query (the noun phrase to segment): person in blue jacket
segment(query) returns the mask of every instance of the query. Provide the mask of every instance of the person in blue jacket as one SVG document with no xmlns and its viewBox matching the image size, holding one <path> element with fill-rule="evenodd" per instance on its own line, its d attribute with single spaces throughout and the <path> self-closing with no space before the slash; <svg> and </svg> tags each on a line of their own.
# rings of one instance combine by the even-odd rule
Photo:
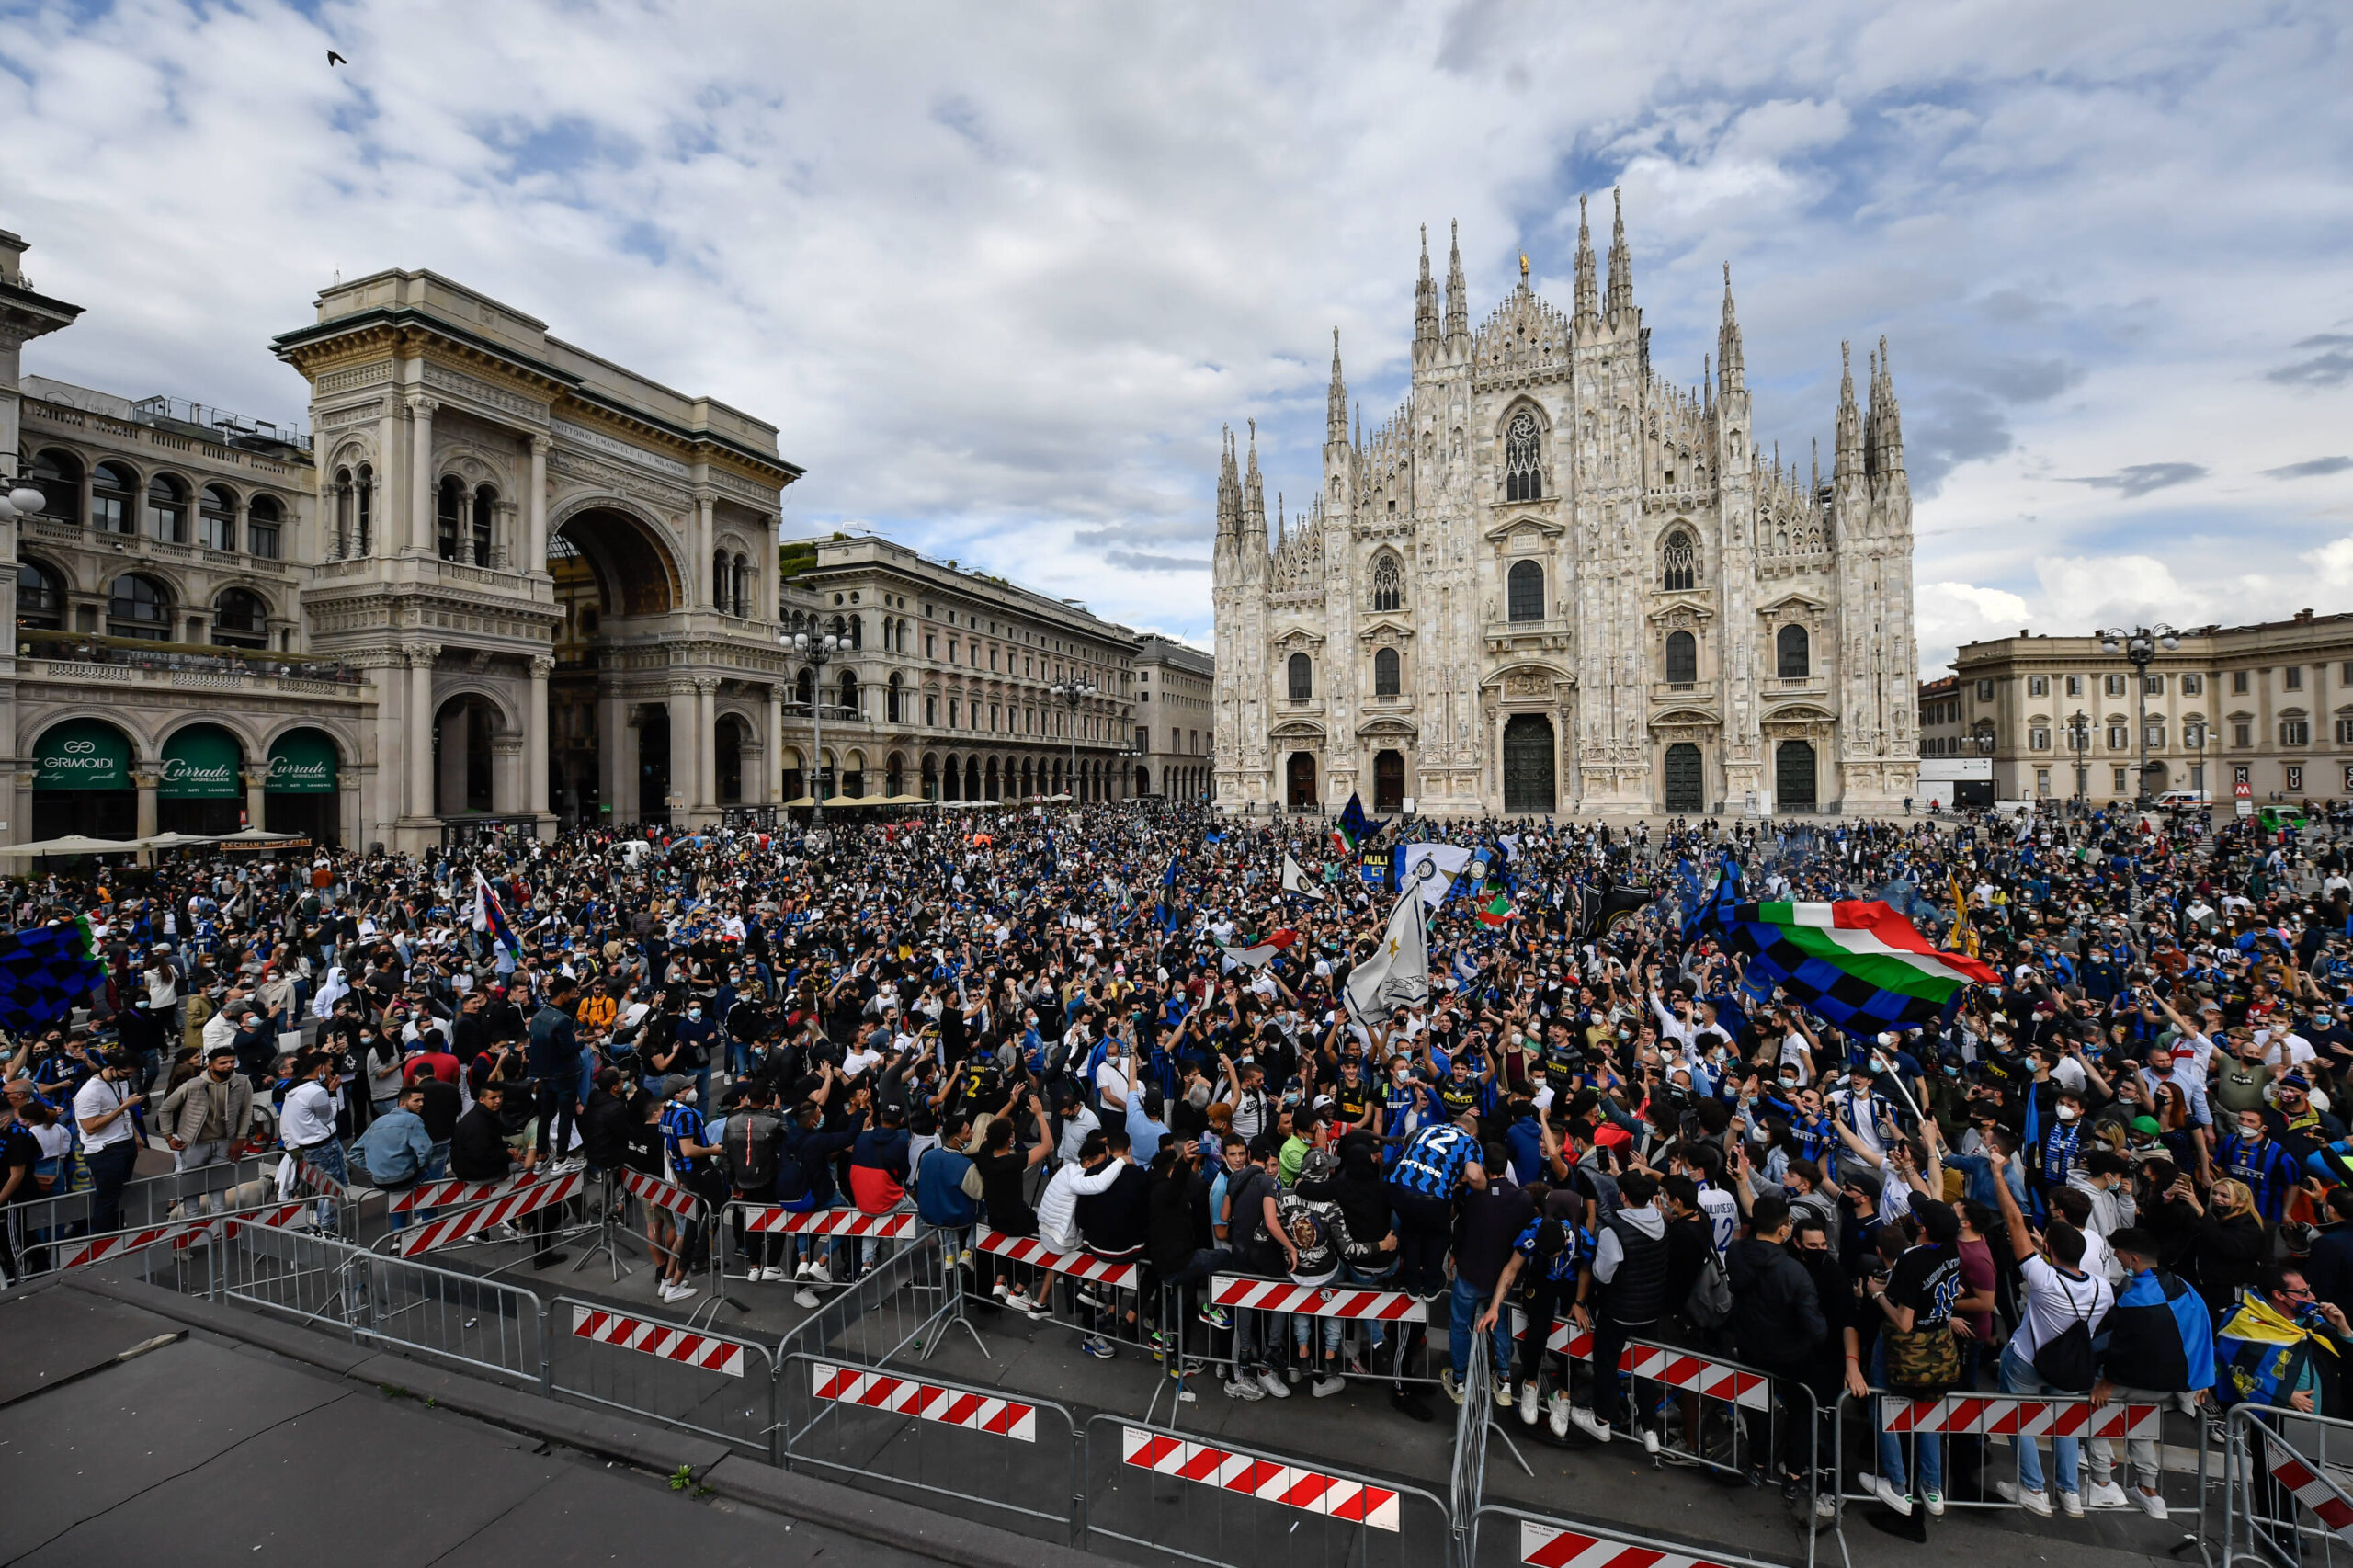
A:
<svg viewBox="0 0 2353 1568">
<path fill-rule="evenodd" d="M 2176 1275 L 2158 1270 L 2156 1238 L 2136 1226 L 2115 1230 L 2109 1238 L 2111 1252 L 2126 1278 L 2095 1342 L 2098 1377 L 2089 1395 L 2095 1407 L 2109 1403 L 2172 1405 L 2182 1393 L 2202 1399 L 2217 1377 L 2211 1321 L 2203 1297 Z M 2161 1476 L 2157 1438 L 2153 1436 L 2127 1439 L 2136 1488 L 2130 1500 L 2156 1520 L 2168 1517 L 2159 1487 Z M 2113 1444 L 2109 1438 L 2093 1438 L 2088 1445 L 2085 1502 L 2092 1508 L 2122 1506 L 2129 1500 L 2113 1478 Z"/>
</svg>

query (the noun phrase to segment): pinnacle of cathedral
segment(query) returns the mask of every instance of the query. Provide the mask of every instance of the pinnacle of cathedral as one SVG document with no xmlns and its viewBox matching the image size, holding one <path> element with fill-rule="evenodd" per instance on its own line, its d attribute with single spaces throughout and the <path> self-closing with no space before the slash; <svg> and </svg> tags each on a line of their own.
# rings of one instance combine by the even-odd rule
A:
<svg viewBox="0 0 2353 1568">
<path fill-rule="evenodd" d="M 1459 244 L 1459 220 L 1450 224 L 1450 259 L 1446 289 L 1444 330 L 1448 338 L 1465 337 L 1469 335 L 1467 292 L 1461 261 Z"/>
<path fill-rule="evenodd" d="M 1851 373 L 1850 345 L 1841 342 L 1842 373 L 1839 403 L 1835 429 L 1834 461 L 1834 480 L 1861 475 L 1864 450 L 1862 417 L 1856 403 Z"/>
<path fill-rule="evenodd" d="M 1899 411 L 1893 392 L 1887 338 L 1881 336 L 1870 387 L 1870 472 L 1882 478 L 1904 472 L 1904 460 Z"/>
<path fill-rule="evenodd" d="M 1255 418 L 1249 421 L 1249 441 L 1243 494 L 1244 517 L 1246 529 L 1263 538 L 1267 528 L 1263 501 L 1263 482 L 1256 452 Z"/>
<path fill-rule="evenodd" d="M 1231 430 L 1228 425 L 1222 432 L 1217 511 L 1220 532 L 1239 531 L 1241 517 L 1240 489 Z"/>
<path fill-rule="evenodd" d="M 1339 347 L 1339 329 L 1336 324 L 1333 330 L 1333 355 L 1330 381 L 1327 395 L 1327 444 L 1344 443 L 1347 437 L 1347 396 L 1342 369 Z"/>
<path fill-rule="evenodd" d="M 1421 226 L 1421 250 L 1419 274 L 1415 290 L 1415 341 L 1417 346 L 1434 344 L 1438 337 L 1438 317 L 1436 289 L 1431 274 L 1426 224 Z"/>
<path fill-rule="evenodd" d="M 1586 197 L 1580 195 L 1580 217 L 1575 260 L 1574 312 L 1577 323 L 1586 324 L 1598 321 L 1595 259 L 1586 216 Z"/>
<path fill-rule="evenodd" d="M 1740 328 L 1737 323 L 1730 276 L 1729 261 L 1723 263 L 1724 294 L 1719 347 L 1722 392 L 1727 396 L 1745 390 L 1745 369 Z"/>
<path fill-rule="evenodd" d="M 1613 205 L 1615 211 L 1612 244 L 1610 248 L 1608 292 L 1608 312 L 1613 316 L 1631 313 L 1633 307 L 1631 255 L 1626 240 L 1622 216 L 1622 196 L 1619 188 L 1613 187 Z"/>
</svg>

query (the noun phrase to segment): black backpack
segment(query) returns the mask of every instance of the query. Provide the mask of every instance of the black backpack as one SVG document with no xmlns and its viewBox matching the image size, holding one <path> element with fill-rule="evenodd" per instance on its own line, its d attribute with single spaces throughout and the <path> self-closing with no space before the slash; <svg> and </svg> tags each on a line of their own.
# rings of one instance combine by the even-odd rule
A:
<svg viewBox="0 0 2353 1568">
<path fill-rule="evenodd" d="M 2077 1393 L 2090 1391 L 2096 1380 L 2097 1367 L 2090 1324 L 2070 1290 L 2067 1297 L 2076 1318 L 2068 1327 L 2038 1347 L 2032 1361 L 2037 1375 L 2047 1386 L 2063 1392 Z"/>
<path fill-rule="evenodd" d="M 776 1118 L 764 1112 L 744 1110 L 728 1117 L 722 1131 L 720 1161 L 734 1190 L 760 1196 L 772 1190 L 777 1178 L 781 1129 Z"/>
</svg>

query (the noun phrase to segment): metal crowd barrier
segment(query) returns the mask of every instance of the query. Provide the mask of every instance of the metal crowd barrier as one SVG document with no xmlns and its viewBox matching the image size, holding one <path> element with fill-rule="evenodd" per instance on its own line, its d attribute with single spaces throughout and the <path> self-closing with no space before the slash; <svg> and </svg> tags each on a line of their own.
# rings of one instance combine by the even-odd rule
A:
<svg viewBox="0 0 2353 1568">
<path fill-rule="evenodd" d="M 1111 1541 L 1218 1568 L 1258 1568 L 1274 1562 L 1290 1568 L 1427 1568 L 1454 1562 L 1454 1527 L 1447 1502 L 1425 1489 L 1217 1440 L 1205 1441 L 1112 1414 L 1086 1422 L 1081 1486 L 1083 1547 Z"/>
<path fill-rule="evenodd" d="M 1036 1237 L 1014 1236 L 985 1227 L 979 1229 L 974 1242 L 976 1287 L 994 1297 L 994 1279 L 1002 1278 L 1046 1311 L 1040 1319 L 1086 1335 L 1096 1335 L 1148 1350 L 1143 1306 L 1144 1267 L 1141 1261 L 1110 1261 L 1082 1252 L 1059 1252 Z"/>
<path fill-rule="evenodd" d="M 546 1390 L 550 1379 L 544 1310 L 535 1293 L 522 1287 L 401 1258 L 355 1251 L 348 1267 L 356 1279 L 348 1327 L 354 1340 L 412 1350 L 517 1385 Z"/>
<path fill-rule="evenodd" d="M 764 1346 L 711 1331 L 671 1324 L 624 1309 L 558 1296 L 546 1308 L 548 1392 L 627 1412 L 718 1440 L 774 1463 L 778 1460 L 775 1359 Z"/>
<path fill-rule="evenodd" d="M 923 1374 L 918 1377 L 793 1353 L 779 1367 L 778 1410 L 786 1467 L 825 1472 L 890 1496 L 931 1502 L 1058 1542 L 1077 1543 L 1082 1499 L 1080 1433 L 1069 1410 L 1059 1403 Z"/>
<path fill-rule="evenodd" d="M 2353 1560 L 2353 1423 L 2275 1406 L 2242 1404 L 2230 1409 L 2221 1425 L 2225 1434 L 2224 1508 L 2219 1562 L 2210 1557 L 2211 1568 L 2234 1568 L 2241 1562 L 2258 1562 L 2268 1568 L 2337 1568 Z"/>
<path fill-rule="evenodd" d="M 961 1313 L 961 1284 L 956 1256 L 938 1232 L 917 1226 L 916 1234 L 854 1281 L 841 1288 L 783 1337 L 775 1355 L 779 1361 L 796 1353 L 872 1367 L 891 1364 L 906 1352 L 935 1340 L 948 1322 Z"/>
<path fill-rule="evenodd" d="M 122 1188 L 119 1229 L 134 1230 L 188 1217 L 188 1210 L 210 1212 L 253 1206 L 278 1195 L 273 1176 L 282 1155 L 273 1153 L 131 1180 Z M 88 1188 L 11 1204 L 4 1212 L 12 1256 L 22 1256 L 28 1246 L 36 1248 L 88 1233 L 96 1194 Z M 241 1195 L 234 1189 L 251 1185 L 251 1191 Z"/>
<path fill-rule="evenodd" d="M 1293 1367 L 1311 1377 L 1336 1376 L 1348 1381 L 1438 1386 L 1424 1301 L 1410 1292 L 1343 1283 L 1309 1287 L 1257 1276 L 1221 1273 L 1211 1277 L 1208 1301 L 1229 1314 L 1233 1331 L 1228 1360 L 1231 1375 L 1238 1375 L 1250 1358 L 1262 1358 L 1279 1371 Z M 1340 1325 L 1337 1357 L 1324 1350 L 1330 1324 Z M 1250 1322 L 1261 1316 L 1290 1319 L 1288 1326 Z M 1280 1336 L 1280 1345 L 1270 1348 L 1264 1342 L 1268 1328 Z"/>
</svg>

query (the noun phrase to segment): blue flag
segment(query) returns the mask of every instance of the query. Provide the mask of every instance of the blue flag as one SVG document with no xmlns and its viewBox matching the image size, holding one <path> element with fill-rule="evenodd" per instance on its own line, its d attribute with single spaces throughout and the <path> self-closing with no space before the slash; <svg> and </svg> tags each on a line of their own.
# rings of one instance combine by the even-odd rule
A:
<svg viewBox="0 0 2353 1568">
<path fill-rule="evenodd" d="M 93 989 L 105 980 L 107 972 L 86 920 L 77 919 L 74 923 L 0 934 L 0 1027 L 18 1034 L 40 1029 L 68 1017 L 76 1005 L 86 1003 Z"/>
</svg>

